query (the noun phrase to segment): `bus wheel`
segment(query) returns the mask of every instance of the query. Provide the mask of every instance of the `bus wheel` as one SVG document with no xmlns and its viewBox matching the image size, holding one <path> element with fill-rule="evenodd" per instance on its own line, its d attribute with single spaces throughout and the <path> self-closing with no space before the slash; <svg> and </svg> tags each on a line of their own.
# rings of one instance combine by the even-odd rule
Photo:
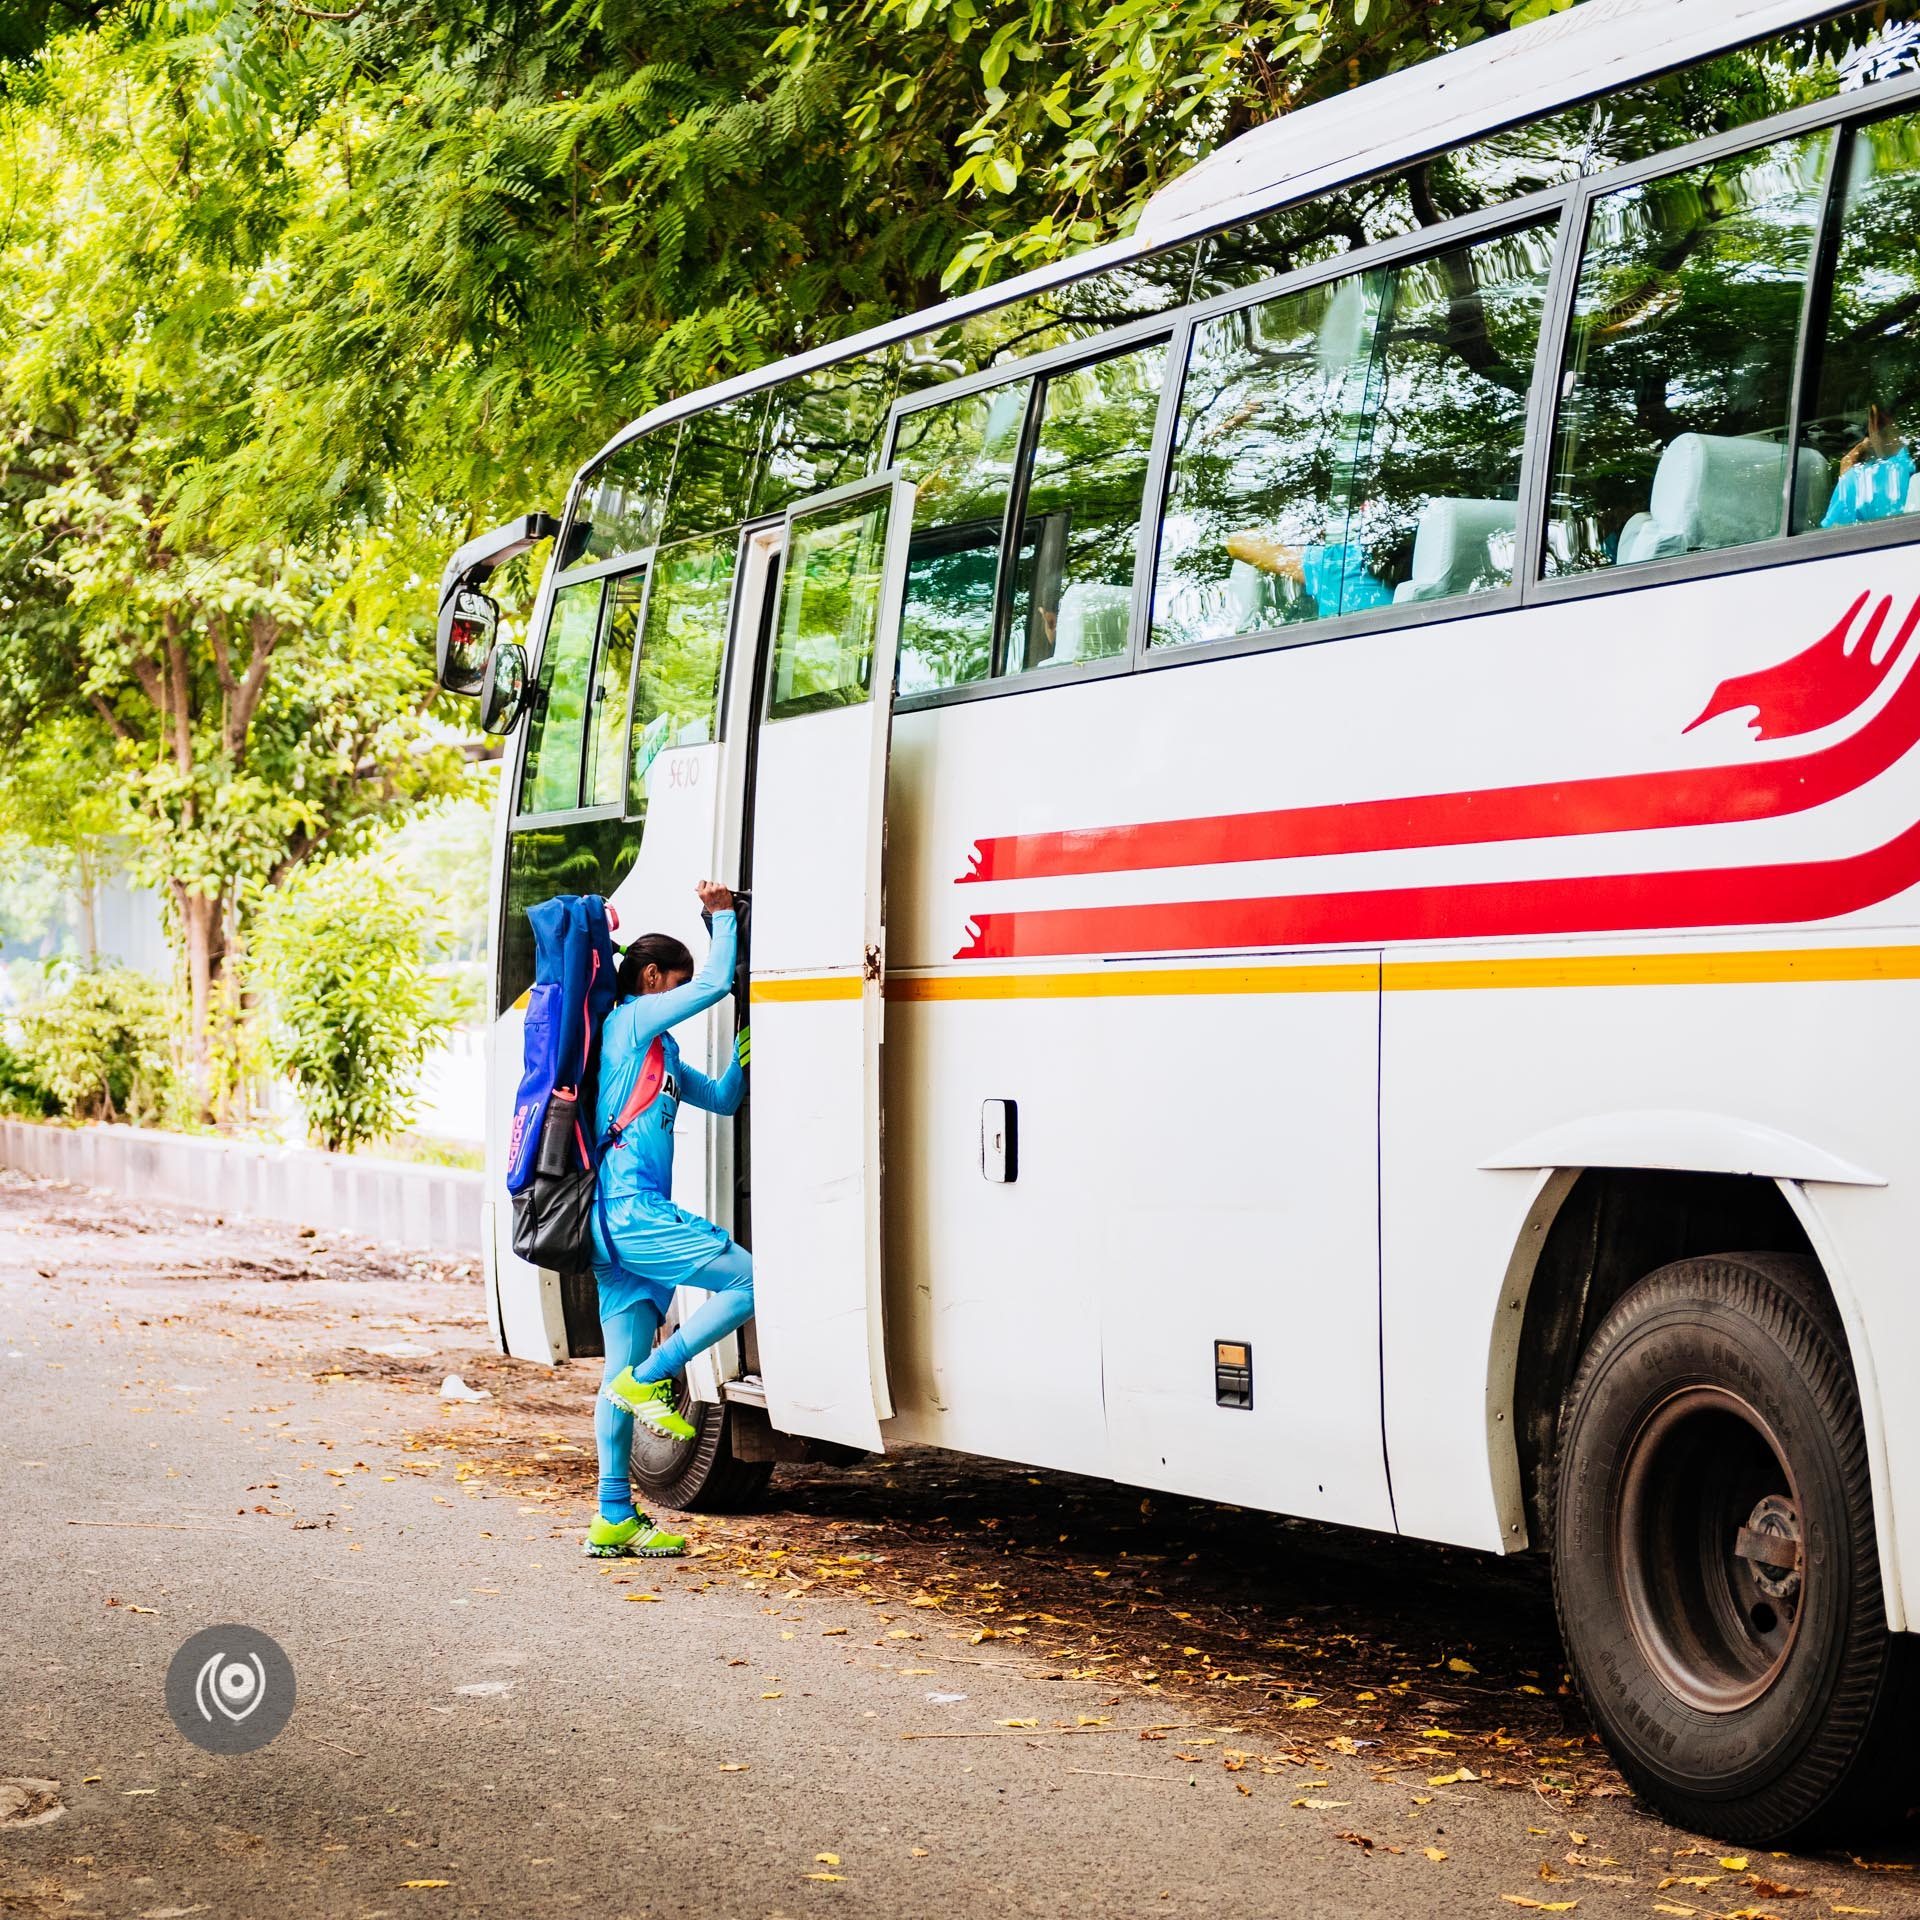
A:
<svg viewBox="0 0 1920 1920">
<path fill-rule="evenodd" d="M 1639 1793 L 1677 1823 L 1752 1845 L 1838 1830 L 1857 1831 L 1904 1810 L 1907 1768 L 1895 1753 L 1915 1672 L 1908 1637 L 1888 1631 L 1883 1606 L 1865 1443 L 1850 1362 L 1814 1263 L 1797 1255 L 1731 1255 L 1681 1261 L 1643 1278 L 1610 1311 L 1591 1340 L 1562 1406 L 1551 1527 L 1556 1608 L 1573 1675 L 1619 1766 Z"/>
<path fill-rule="evenodd" d="M 682 1441 L 653 1432 L 636 1421 L 630 1460 L 634 1481 L 647 1499 L 678 1510 L 694 1512 L 728 1512 L 752 1509 L 763 1502 L 772 1476 L 772 1462 L 736 1459 L 730 1434 L 735 1410 L 727 1405 L 692 1401 L 682 1380 L 676 1380 L 678 1409 L 697 1431 L 694 1440 Z"/>
</svg>

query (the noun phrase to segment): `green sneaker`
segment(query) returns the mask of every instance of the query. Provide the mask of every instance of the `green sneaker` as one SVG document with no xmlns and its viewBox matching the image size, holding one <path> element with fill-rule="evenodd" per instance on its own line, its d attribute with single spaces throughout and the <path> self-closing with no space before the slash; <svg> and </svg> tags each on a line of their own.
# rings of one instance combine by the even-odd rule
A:
<svg viewBox="0 0 1920 1920">
<path fill-rule="evenodd" d="M 645 1513 L 637 1513 L 632 1517 L 615 1523 L 597 1514 L 592 1522 L 584 1551 L 587 1557 L 617 1558 L 622 1557 L 663 1558 L 684 1556 L 688 1544 L 686 1538 L 656 1527 Z"/>
<path fill-rule="evenodd" d="M 672 1385 L 667 1381 L 644 1383 L 636 1381 L 629 1366 L 602 1387 L 600 1394 L 654 1431 L 682 1441 L 692 1441 L 697 1438 L 696 1429 L 676 1410 Z"/>
</svg>

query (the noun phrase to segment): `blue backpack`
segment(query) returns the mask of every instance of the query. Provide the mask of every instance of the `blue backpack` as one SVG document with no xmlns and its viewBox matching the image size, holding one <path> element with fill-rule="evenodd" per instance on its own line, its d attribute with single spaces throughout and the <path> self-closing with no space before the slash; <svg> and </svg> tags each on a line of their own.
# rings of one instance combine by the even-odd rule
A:
<svg viewBox="0 0 1920 1920">
<path fill-rule="evenodd" d="M 587 1132 L 593 1123 L 599 1030 L 616 997 L 615 964 L 605 902 L 600 896 L 562 896 L 528 908 L 535 944 L 535 977 L 525 1017 L 523 1069 L 508 1146 L 506 1185 L 514 1207 L 513 1248 L 524 1259 L 558 1271 L 584 1271 L 592 1262 L 591 1222 L 596 1192 L 596 1153 Z"/>
</svg>

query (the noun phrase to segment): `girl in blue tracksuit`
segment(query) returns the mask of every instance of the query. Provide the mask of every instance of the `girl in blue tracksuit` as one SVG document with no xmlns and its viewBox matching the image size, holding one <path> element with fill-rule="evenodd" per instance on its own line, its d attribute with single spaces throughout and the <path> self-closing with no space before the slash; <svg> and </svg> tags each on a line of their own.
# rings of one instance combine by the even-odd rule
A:
<svg viewBox="0 0 1920 1920">
<path fill-rule="evenodd" d="M 736 1112 L 744 1095 L 749 1036 L 742 1029 L 728 1071 L 716 1080 L 684 1064 L 670 1029 L 720 1001 L 732 987 L 736 956 L 736 919 L 729 889 L 703 882 L 697 892 L 713 923 L 709 954 L 697 977 L 687 948 L 671 935 L 646 935 L 626 948 L 618 977 L 621 998 L 602 1026 L 596 1127 L 608 1146 L 602 1157 L 592 1240 L 606 1360 L 595 1420 L 599 1463 L 599 1511 L 590 1529 L 587 1553 L 597 1557 L 668 1557 L 685 1552 L 685 1538 L 658 1529 L 631 1501 L 630 1458 L 634 1420 L 684 1441 L 696 1431 L 675 1409 L 672 1379 L 692 1357 L 743 1325 L 753 1311 L 751 1257 L 720 1228 L 671 1201 L 674 1120 L 681 1100 L 723 1116 Z M 707 1289 L 708 1298 L 670 1338 L 654 1345 L 676 1287 Z M 637 1090 L 644 1104 L 620 1127 Z"/>
</svg>

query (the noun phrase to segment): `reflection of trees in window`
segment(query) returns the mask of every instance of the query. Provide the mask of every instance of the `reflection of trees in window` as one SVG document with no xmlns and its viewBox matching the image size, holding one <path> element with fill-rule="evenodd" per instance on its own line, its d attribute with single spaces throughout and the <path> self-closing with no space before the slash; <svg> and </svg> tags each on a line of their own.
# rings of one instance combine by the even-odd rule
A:
<svg viewBox="0 0 1920 1920">
<path fill-rule="evenodd" d="M 773 393 L 767 457 L 753 511 L 757 516 L 779 511 L 792 501 L 863 478 L 876 465 L 878 446 L 896 382 L 897 351 L 884 347 L 861 358 L 824 367 L 785 382 Z"/>
<path fill-rule="evenodd" d="M 1508 581 L 1527 398 L 1554 235 L 1545 222 L 1408 263 L 1375 269 L 1224 314 L 1195 328 L 1182 398 L 1155 592 L 1153 642 L 1161 646 L 1224 638 L 1404 599 L 1430 599 L 1484 590 Z"/>
<path fill-rule="evenodd" d="M 659 537 L 679 428 L 671 426 L 622 445 L 588 475 L 583 485 L 567 545 L 568 563 L 590 563 L 644 550 Z"/>
<path fill-rule="evenodd" d="M 1584 571 L 1629 559 L 1762 538 L 1778 531 L 1784 480 L 1784 443 L 1801 305 L 1813 254 L 1822 180 L 1835 136 L 1825 130 L 1609 194 L 1593 204 L 1576 295 L 1556 439 L 1549 565 L 1558 571 Z M 1701 471 L 1687 489 L 1666 488 L 1657 523 L 1648 519 L 1662 454 L 1683 435 L 1705 436 L 1682 451 Z"/>
<path fill-rule="evenodd" d="M 496 1012 L 503 1012 L 533 984 L 535 965 L 534 944 L 526 908 L 561 894 L 613 894 L 636 860 L 641 839 L 631 824 L 615 818 L 515 831 L 508 840 Z"/>
<path fill-rule="evenodd" d="M 1006 664 L 1008 672 L 1113 657 L 1127 650 L 1132 585 L 1138 548 L 1145 478 L 1168 353 L 1164 341 L 1046 377 L 1014 554 Z"/>
<path fill-rule="evenodd" d="M 635 573 L 610 581 L 598 657 L 595 664 L 586 741 L 586 761 L 582 784 L 583 805 L 616 806 L 623 798 L 628 730 L 628 711 L 636 630 L 645 593 L 645 573 Z"/>
<path fill-rule="evenodd" d="M 1912 452 L 1914 430 L 1920 427 L 1920 259 L 1915 250 L 1920 228 L 1920 117 L 1910 115 L 1874 122 L 1849 134 L 1844 187 L 1824 343 L 1807 402 L 1806 440 L 1837 468 L 1867 438 L 1869 407 L 1879 407 L 1887 417 L 1886 439 Z M 1904 511 L 1905 500 L 1888 496 L 1887 511 Z"/>
<path fill-rule="evenodd" d="M 589 677 L 598 625 L 603 583 L 597 579 L 562 588 L 555 597 L 541 656 L 530 720 L 520 803 L 523 815 L 571 810 L 579 806 Z"/>
<path fill-rule="evenodd" d="M 822 509 L 794 520 L 780 584 L 769 718 L 778 719 L 863 702 L 868 696 L 883 577 L 890 494 L 882 491 L 863 502 Z"/>
<path fill-rule="evenodd" d="M 1021 379 L 999 389 L 960 396 L 902 417 L 893 459 L 917 488 L 900 643 L 898 691 L 907 696 L 985 679 L 991 669 L 997 571 L 1004 516 L 1032 383 Z"/>
<path fill-rule="evenodd" d="M 922 334 L 906 344 L 902 358 L 901 391 L 908 393 L 1088 339 L 1118 327 L 1173 311 L 1190 300 L 1198 243 L 1188 243 L 1149 258 L 1119 266 Z"/>
<path fill-rule="evenodd" d="M 656 554 L 635 682 L 628 787 L 629 812 L 644 815 L 647 771 L 658 754 L 667 748 L 703 744 L 715 738 L 721 668 L 729 622 L 738 542 L 732 533 L 661 548 Z"/>
<path fill-rule="evenodd" d="M 756 481 L 768 396 L 763 390 L 703 411 L 683 421 L 669 504 L 664 519 L 663 537 L 672 538 L 737 526 L 747 517 Z"/>
</svg>

